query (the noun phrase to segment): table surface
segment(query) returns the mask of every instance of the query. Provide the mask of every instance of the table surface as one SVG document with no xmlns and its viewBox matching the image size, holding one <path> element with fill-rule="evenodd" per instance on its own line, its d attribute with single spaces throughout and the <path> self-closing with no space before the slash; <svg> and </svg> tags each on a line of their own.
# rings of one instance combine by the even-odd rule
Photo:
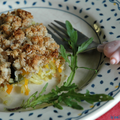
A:
<svg viewBox="0 0 120 120">
<path fill-rule="evenodd" d="M 95 120 L 120 120 L 120 102 L 117 103 L 119 104 L 117 104 L 111 109 L 107 112 Z"/>
</svg>

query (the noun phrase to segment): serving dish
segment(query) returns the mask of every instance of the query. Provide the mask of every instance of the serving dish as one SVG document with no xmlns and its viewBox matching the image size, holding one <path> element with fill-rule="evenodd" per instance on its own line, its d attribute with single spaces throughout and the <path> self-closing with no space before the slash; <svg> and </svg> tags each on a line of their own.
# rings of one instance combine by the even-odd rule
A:
<svg viewBox="0 0 120 120">
<path fill-rule="evenodd" d="M 0 1 L 0 14 L 5 13 L 14 9 L 20 8 L 28 11 L 32 13 L 36 22 L 42 22 L 46 26 L 51 22 L 55 20 L 63 21 L 69 20 L 75 28 L 79 30 L 85 34 L 89 37 L 93 37 L 96 42 L 100 43 L 107 40 L 107 41 L 120 40 L 120 35 L 119 31 L 120 27 L 120 23 L 119 12 L 120 8 L 119 6 L 120 2 L 117 0 L 101 0 L 103 1 L 98 0 L 94 1 L 90 0 L 86 0 L 82 1 L 78 0 L 40 0 L 21 0 L 15 1 L 17 0 L 13 0 L 9 1 Z M 93 105 L 81 101 L 81 106 L 83 106 L 84 110 L 77 110 L 64 106 L 62 111 L 52 106 L 40 109 L 39 106 L 35 109 L 26 110 L 22 110 L 14 112 L 8 112 L 4 110 L 5 105 L 0 104 L 0 114 L 1 112 L 0 119 L 2 120 L 6 119 L 15 120 L 27 120 L 27 119 L 31 120 L 35 119 L 50 120 L 60 120 L 58 119 L 67 120 L 77 120 L 81 119 L 86 120 L 89 118 L 90 120 L 94 119 L 98 117 L 114 106 L 119 100 L 120 83 L 119 80 L 120 68 L 119 64 L 117 65 L 110 65 L 109 59 L 105 57 L 102 53 L 100 53 L 95 50 L 91 52 L 78 55 L 78 66 L 85 66 L 97 69 L 100 71 L 96 74 L 92 71 L 88 71 L 83 69 L 79 69 L 76 73 L 75 79 L 75 83 L 79 86 L 79 92 L 84 93 L 89 90 L 91 94 L 99 93 L 103 93 L 108 94 L 114 97 L 114 100 L 105 102 L 98 102 Z M 17 92 L 10 96 L 11 101 L 14 98 L 16 102 L 15 102 L 9 106 L 11 107 L 20 105 L 21 100 L 25 99 L 29 96 L 20 95 Z M 37 90 L 39 91 L 38 87 L 31 85 L 31 94 Z M 55 83 L 50 83 L 48 91 L 53 87 Z M 69 74 L 69 69 L 66 69 L 66 74 Z"/>
</svg>

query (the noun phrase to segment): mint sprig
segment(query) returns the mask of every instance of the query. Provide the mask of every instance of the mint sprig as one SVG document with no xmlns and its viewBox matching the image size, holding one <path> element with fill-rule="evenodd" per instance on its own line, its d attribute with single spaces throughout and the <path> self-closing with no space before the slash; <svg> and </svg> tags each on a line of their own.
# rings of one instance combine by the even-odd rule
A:
<svg viewBox="0 0 120 120">
<path fill-rule="evenodd" d="M 71 83 L 73 82 L 76 71 L 79 68 L 84 68 L 90 70 L 94 70 L 94 69 L 83 67 L 78 67 L 77 64 L 77 55 L 86 49 L 88 45 L 92 42 L 93 38 L 91 38 L 87 41 L 82 44 L 83 45 L 78 46 L 77 44 L 78 34 L 77 36 L 77 31 L 74 30 L 70 22 L 68 21 L 66 21 L 66 23 L 67 33 L 70 38 L 69 40 L 66 40 L 71 47 L 73 52 L 70 54 L 66 53 L 64 46 L 60 45 L 60 51 L 62 56 L 68 64 L 71 69 L 71 72 L 66 82 L 65 81 L 61 87 L 56 86 L 56 88 L 51 90 L 52 91 L 47 94 L 44 94 L 48 85 L 48 83 L 44 86 L 41 92 L 37 95 L 38 92 L 36 92 L 28 98 L 28 100 L 22 102 L 21 106 L 14 108 L 7 108 L 8 111 L 12 111 L 17 110 L 23 108 L 25 109 L 30 107 L 34 108 L 38 105 L 44 104 L 45 103 L 52 104 L 59 109 L 63 109 L 62 104 L 63 103 L 70 107 L 75 109 L 82 110 L 83 108 L 80 104 L 82 100 L 83 100 L 91 104 L 92 104 L 95 102 L 99 102 L 111 100 L 114 98 L 108 95 L 102 94 L 97 94 L 91 95 L 88 90 L 87 90 L 85 94 L 75 92 L 78 87 L 75 83 Z"/>
</svg>

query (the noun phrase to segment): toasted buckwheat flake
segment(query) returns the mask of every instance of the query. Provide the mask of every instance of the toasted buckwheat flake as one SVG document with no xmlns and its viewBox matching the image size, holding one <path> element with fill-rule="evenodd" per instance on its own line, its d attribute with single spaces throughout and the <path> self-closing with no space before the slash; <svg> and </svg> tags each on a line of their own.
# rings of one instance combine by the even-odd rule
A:
<svg viewBox="0 0 120 120">
<path fill-rule="evenodd" d="M 59 45 L 53 40 L 50 34 L 48 34 L 48 32 L 46 28 L 42 23 L 38 23 L 33 25 L 33 17 L 31 13 L 21 9 L 18 9 L 11 12 L 9 12 L 6 14 L 1 14 L 0 19 L 0 84 L 3 84 L 10 80 L 11 74 L 11 65 L 15 70 L 16 71 L 25 70 L 25 71 L 30 73 L 35 72 L 36 74 L 39 70 L 39 67 L 44 65 L 48 63 L 50 61 L 48 60 L 53 60 L 54 58 L 58 58 L 59 54 L 58 49 L 59 49 Z M 60 60 L 56 61 L 56 65 L 59 66 L 59 61 Z"/>
</svg>

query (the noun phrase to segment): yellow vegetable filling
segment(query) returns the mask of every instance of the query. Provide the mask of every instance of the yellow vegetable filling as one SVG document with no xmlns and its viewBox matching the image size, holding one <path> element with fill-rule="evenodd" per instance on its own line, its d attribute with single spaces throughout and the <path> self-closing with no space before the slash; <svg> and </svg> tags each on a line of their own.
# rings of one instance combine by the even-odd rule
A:
<svg viewBox="0 0 120 120">
<path fill-rule="evenodd" d="M 44 65 L 41 67 L 39 67 L 39 72 L 37 73 L 33 73 L 27 72 L 23 69 L 20 71 L 22 71 L 20 75 L 22 75 L 23 79 L 18 83 L 22 84 L 21 87 L 21 93 L 26 94 L 24 95 L 29 95 L 30 89 L 29 91 L 28 84 L 31 83 L 37 84 L 39 85 L 43 83 L 44 82 L 46 82 L 54 77 L 57 77 L 56 74 L 60 74 L 63 70 L 64 67 L 63 66 L 62 68 L 63 64 L 59 64 L 57 67 L 55 63 L 56 63 L 56 62 L 53 58 L 53 61 L 49 61 L 49 63 L 45 65 Z M 8 85 L 5 87 L 7 87 L 5 91 L 9 94 L 10 94 L 13 88 L 13 85 Z"/>
</svg>

